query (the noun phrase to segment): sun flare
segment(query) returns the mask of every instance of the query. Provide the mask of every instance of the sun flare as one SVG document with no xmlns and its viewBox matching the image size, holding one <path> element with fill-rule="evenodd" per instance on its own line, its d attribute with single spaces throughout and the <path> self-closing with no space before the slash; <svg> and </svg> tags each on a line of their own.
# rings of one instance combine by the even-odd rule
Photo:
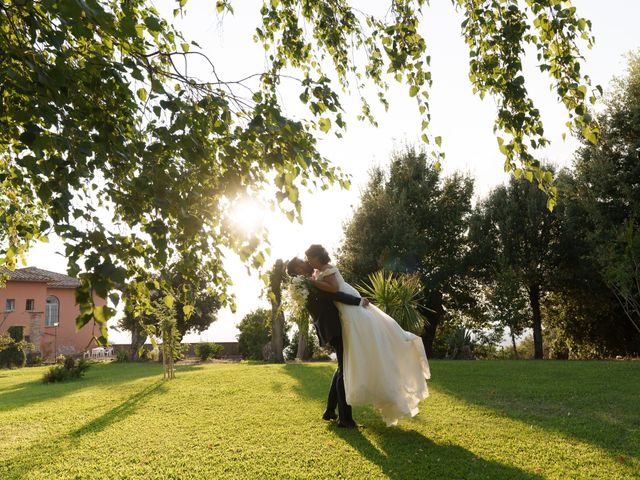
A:
<svg viewBox="0 0 640 480">
<path fill-rule="evenodd" d="M 259 203 L 249 200 L 242 200 L 232 208 L 231 215 L 231 219 L 236 226 L 247 234 L 253 234 L 258 233 L 265 228 L 266 211 Z"/>
</svg>

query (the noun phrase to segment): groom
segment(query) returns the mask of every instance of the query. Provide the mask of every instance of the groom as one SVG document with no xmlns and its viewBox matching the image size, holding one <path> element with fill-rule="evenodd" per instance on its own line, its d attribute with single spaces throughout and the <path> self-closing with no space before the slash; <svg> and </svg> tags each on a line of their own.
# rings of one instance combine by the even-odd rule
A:
<svg viewBox="0 0 640 480">
<path fill-rule="evenodd" d="M 342 292 L 328 293 L 311 286 L 306 306 L 315 326 L 321 346 L 331 345 L 335 351 L 338 363 L 338 367 L 334 374 L 328 396 L 326 410 L 323 415 L 324 420 L 336 419 L 335 409 L 337 405 L 339 414 L 338 427 L 353 428 L 357 426 L 353 419 L 351 406 L 347 404 L 343 376 L 343 348 L 342 333 L 339 313 L 333 302 L 335 301 L 351 305 L 361 305 L 365 308 L 369 303 L 366 298 L 359 298 Z M 306 277 L 310 277 L 314 269 L 305 261 L 295 257 L 287 263 L 287 273 L 291 276 L 302 275 Z"/>
</svg>

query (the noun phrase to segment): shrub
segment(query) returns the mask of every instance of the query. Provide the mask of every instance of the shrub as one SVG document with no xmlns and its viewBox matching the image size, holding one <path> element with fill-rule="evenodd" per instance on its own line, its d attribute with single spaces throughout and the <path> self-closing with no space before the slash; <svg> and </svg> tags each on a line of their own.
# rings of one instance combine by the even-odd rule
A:
<svg viewBox="0 0 640 480">
<path fill-rule="evenodd" d="M 29 352 L 26 356 L 26 365 L 31 367 L 32 366 L 38 366 L 42 365 L 43 361 L 44 361 L 42 357 L 39 353 L 35 352 Z"/>
<path fill-rule="evenodd" d="M 195 346 L 195 353 L 202 361 L 206 361 L 210 358 L 218 358 L 220 353 L 223 349 L 223 346 L 213 343 L 208 342 L 206 343 L 200 343 Z"/>
<path fill-rule="evenodd" d="M 0 368 L 20 368 L 25 366 L 26 362 L 26 357 L 25 350 L 34 347 L 29 343 L 23 340 L 23 331 L 24 327 L 20 326 L 12 326 L 8 328 L 8 336 L 2 336 L 2 347 L 0 350 Z"/>
<path fill-rule="evenodd" d="M 26 355 L 24 351 L 17 345 L 12 345 L 0 353 L 0 368 L 20 368 L 25 366 L 26 362 Z"/>
<path fill-rule="evenodd" d="M 146 353 L 145 358 L 148 360 L 155 362 L 159 361 L 161 358 L 160 354 L 160 350 L 158 348 L 154 348 L 151 350 L 145 350 Z"/>
<path fill-rule="evenodd" d="M 66 358 L 65 355 L 61 354 L 55 358 L 55 363 L 60 365 L 64 365 L 65 363 Z"/>
<path fill-rule="evenodd" d="M 382 310 L 391 317 L 405 330 L 418 334 L 422 331 L 426 319 L 420 312 L 423 300 L 422 287 L 418 276 L 406 274 L 395 274 L 381 270 L 368 276 L 368 284 L 358 286 L 360 290 L 374 303 Z"/>
<path fill-rule="evenodd" d="M 46 383 L 52 383 L 65 381 L 69 378 L 69 374 L 67 370 L 63 365 L 57 365 L 50 367 L 48 371 L 44 373 L 43 380 Z"/>
<path fill-rule="evenodd" d="M 128 362 L 129 359 L 128 356 L 127 352 L 123 350 L 118 350 L 116 353 L 116 357 L 115 361 L 119 363 L 123 363 Z"/>
<path fill-rule="evenodd" d="M 24 327 L 22 326 L 10 326 L 7 331 L 10 337 L 16 342 L 18 342 L 24 339 L 23 330 L 24 332 Z"/>
<path fill-rule="evenodd" d="M 90 364 L 87 360 L 83 359 L 76 361 L 72 358 L 67 358 L 64 363 L 64 365 L 58 365 L 52 366 L 44 375 L 42 380 L 46 383 L 52 383 L 65 381 L 71 379 L 77 379 L 82 377 L 89 368 Z"/>
<path fill-rule="evenodd" d="M 89 362 L 85 359 L 81 359 L 76 362 L 74 367 L 70 370 L 71 374 L 71 378 L 81 378 L 91 366 Z"/>
<path fill-rule="evenodd" d="M 244 359 L 253 360 L 263 360 L 263 348 L 270 340 L 269 326 L 271 315 L 270 311 L 263 309 L 258 309 L 244 316 L 237 327 L 240 332 L 237 338 L 238 340 L 240 353 Z"/>
<path fill-rule="evenodd" d="M 318 342 L 317 337 L 312 328 L 310 328 L 307 337 L 307 341 L 305 353 L 303 360 L 315 359 L 318 354 L 321 354 Z M 298 329 L 293 335 L 290 344 L 285 350 L 285 358 L 288 360 L 293 360 L 297 358 L 300 334 Z"/>
<path fill-rule="evenodd" d="M 74 368 L 75 364 L 75 360 L 71 357 L 67 357 L 64 361 L 64 368 L 68 370 L 70 370 Z"/>
<path fill-rule="evenodd" d="M 476 343 L 473 341 L 472 332 L 463 327 L 459 327 L 450 334 L 447 339 L 447 358 L 456 359 L 473 359 L 473 351 Z"/>
<path fill-rule="evenodd" d="M 139 353 L 138 358 L 139 361 L 144 362 L 151 360 L 150 352 L 147 348 L 143 346 Z"/>
</svg>

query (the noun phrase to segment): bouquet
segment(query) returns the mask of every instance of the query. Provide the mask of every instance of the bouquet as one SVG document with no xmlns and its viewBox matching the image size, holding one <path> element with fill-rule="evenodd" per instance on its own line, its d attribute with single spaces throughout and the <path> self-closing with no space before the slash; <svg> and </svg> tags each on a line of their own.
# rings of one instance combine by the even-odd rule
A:
<svg viewBox="0 0 640 480">
<path fill-rule="evenodd" d="M 309 294 L 309 283 L 306 277 L 299 275 L 300 276 L 293 277 L 283 295 L 285 308 L 292 316 L 296 316 L 302 315 L 306 308 L 306 304 Z"/>
</svg>

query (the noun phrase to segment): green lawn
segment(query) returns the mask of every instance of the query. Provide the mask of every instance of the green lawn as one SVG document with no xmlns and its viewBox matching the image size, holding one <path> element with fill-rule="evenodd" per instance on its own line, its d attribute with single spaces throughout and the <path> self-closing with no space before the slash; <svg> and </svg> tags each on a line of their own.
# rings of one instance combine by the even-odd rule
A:
<svg viewBox="0 0 640 480">
<path fill-rule="evenodd" d="M 269 365 L 253 364 L 213 364 L 179 367 L 175 381 L 162 382 L 160 366 L 153 364 L 105 364 L 92 367 L 84 380 L 63 384 L 46 385 L 39 382 L 44 367 L 0 372 L 0 478 L 51 479 L 78 478 L 98 479 L 153 478 L 163 479 L 272 478 L 523 479 L 554 478 L 631 479 L 640 475 L 640 362 L 468 362 L 432 361 L 431 396 L 422 403 L 420 416 L 387 429 L 377 415 L 368 409 L 355 409 L 356 419 L 364 426 L 357 430 L 342 430 L 319 419 L 334 364 Z"/>
</svg>

